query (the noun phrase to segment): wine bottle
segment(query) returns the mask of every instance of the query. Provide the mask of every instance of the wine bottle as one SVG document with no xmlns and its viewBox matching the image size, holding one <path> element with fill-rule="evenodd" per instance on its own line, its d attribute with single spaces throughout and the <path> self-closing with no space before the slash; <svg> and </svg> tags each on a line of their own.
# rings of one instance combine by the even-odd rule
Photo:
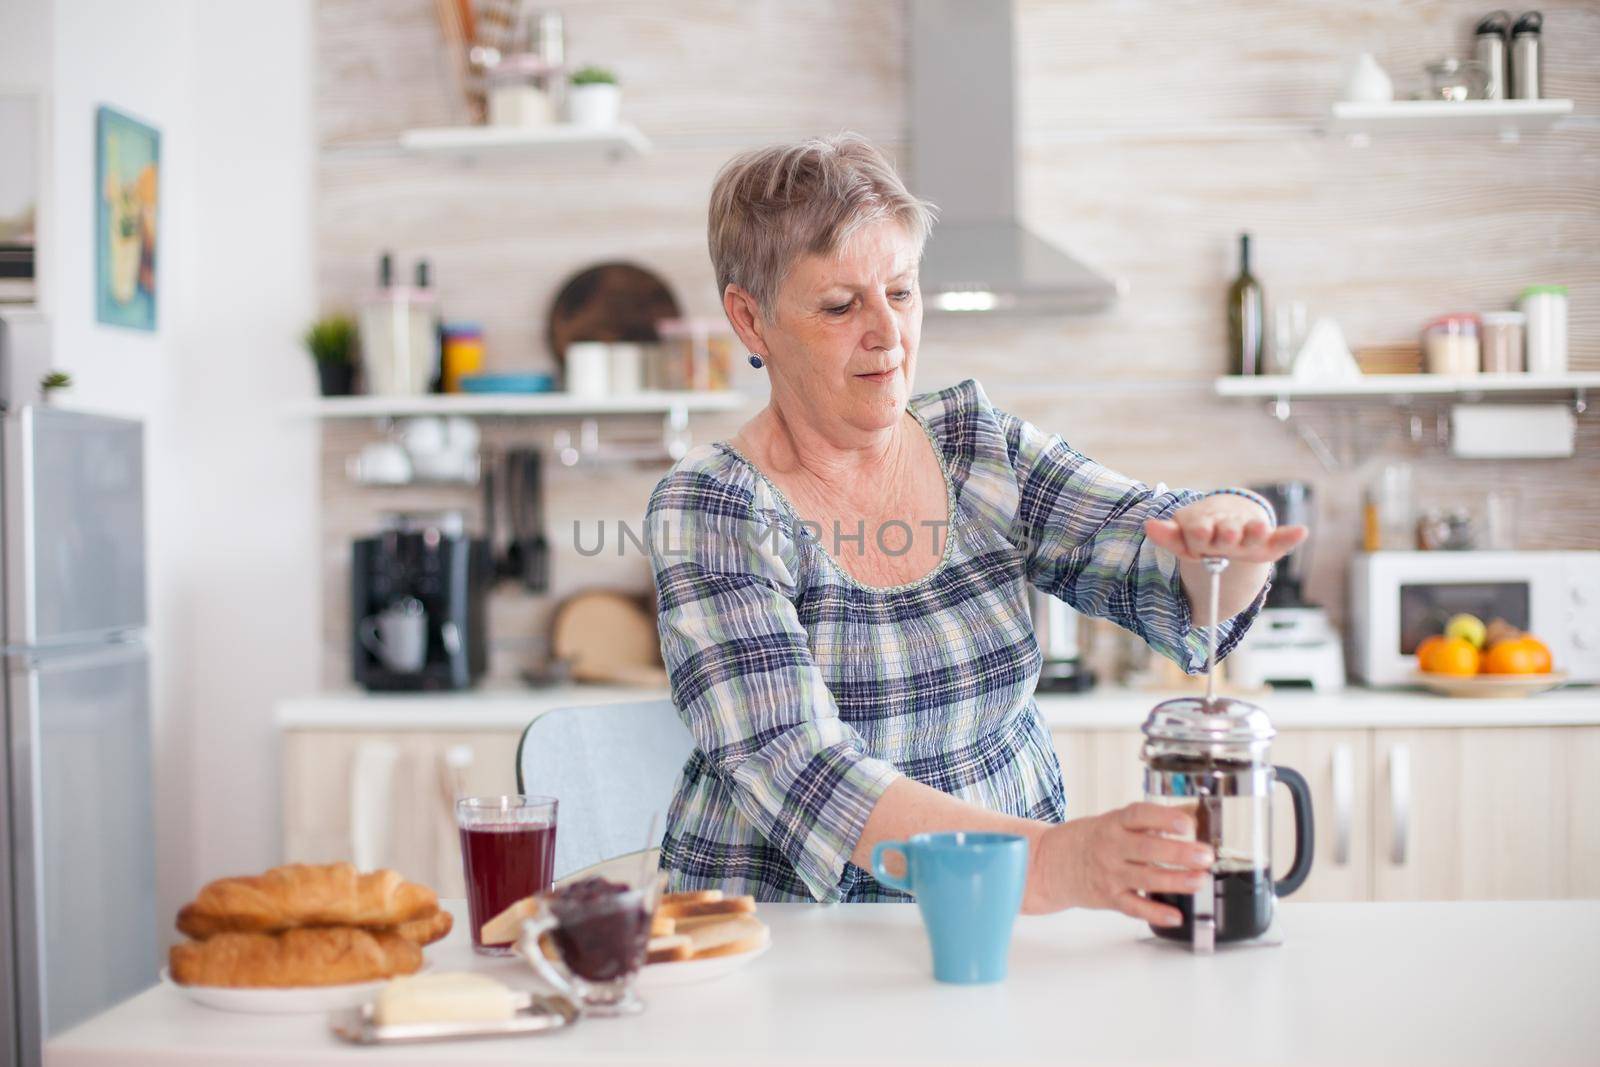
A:
<svg viewBox="0 0 1600 1067">
<path fill-rule="evenodd" d="M 1263 372 L 1265 314 L 1263 290 L 1250 271 L 1250 235 L 1244 232 L 1240 237 L 1240 271 L 1228 289 L 1229 353 L 1229 373 L 1236 375 L 1255 375 Z"/>
</svg>

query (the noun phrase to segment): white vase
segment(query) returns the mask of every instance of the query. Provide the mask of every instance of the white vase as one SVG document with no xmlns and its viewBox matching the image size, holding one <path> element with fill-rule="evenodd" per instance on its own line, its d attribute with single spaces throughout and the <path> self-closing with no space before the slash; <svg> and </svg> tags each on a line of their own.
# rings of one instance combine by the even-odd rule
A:
<svg viewBox="0 0 1600 1067">
<path fill-rule="evenodd" d="M 1345 102 L 1360 103 L 1386 103 L 1393 100 L 1393 88 L 1392 81 L 1370 52 L 1362 52 L 1356 60 L 1345 83 L 1342 98 Z"/>
<path fill-rule="evenodd" d="M 570 86 L 568 91 L 569 121 L 574 125 L 592 128 L 609 128 L 618 125 L 620 110 L 620 88 L 614 84 L 599 83 Z"/>
</svg>

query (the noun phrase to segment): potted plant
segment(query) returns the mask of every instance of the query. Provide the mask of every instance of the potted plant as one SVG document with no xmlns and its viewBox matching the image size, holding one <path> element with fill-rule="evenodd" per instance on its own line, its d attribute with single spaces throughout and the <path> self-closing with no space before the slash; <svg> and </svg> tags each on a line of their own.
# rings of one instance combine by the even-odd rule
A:
<svg viewBox="0 0 1600 1067">
<path fill-rule="evenodd" d="M 346 314 L 332 314 L 315 321 L 305 334 L 304 343 L 316 363 L 321 396 L 345 396 L 353 393 L 357 361 L 356 352 L 357 328 L 354 320 Z"/>
<path fill-rule="evenodd" d="M 70 374 L 60 371 L 52 371 L 42 376 L 39 382 L 41 393 L 41 403 L 48 404 L 52 402 L 57 392 L 71 387 L 72 381 Z"/>
<path fill-rule="evenodd" d="M 571 75 L 569 97 L 569 121 L 575 125 L 593 128 L 610 128 L 618 124 L 620 109 L 620 90 L 615 73 L 608 69 L 592 65 L 580 68 Z"/>
</svg>

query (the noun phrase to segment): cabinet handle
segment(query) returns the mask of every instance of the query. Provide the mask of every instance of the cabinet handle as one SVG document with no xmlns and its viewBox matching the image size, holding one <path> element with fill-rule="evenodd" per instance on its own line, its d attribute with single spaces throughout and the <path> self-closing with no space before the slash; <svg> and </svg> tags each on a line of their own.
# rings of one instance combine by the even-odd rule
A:
<svg viewBox="0 0 1600 1067">
<path fill-rule="evenodd" d="M 1397 866 L 1404 866 L 1407 862 L 1409 842 L 1409 826 L 1411 799 L 1411 767 L 1409 745 L 1397 744 L 1391 748 L 1389 762 L 1391 811 L 1392 819 L 1391 862 Z"/>
<path fill-rule="evenodd" d="M 1334 864 L 1345 867 L 1350 861 L 1354 800 L 1354 778 L 1353 751 L 1349 743 L 1339 743 L 1333 747 L 1331 772 L 1335 817 Z"/>
<path fill-rule="evenodd" d="M 392 840 L 392 815 L 394 808 L 394 771 L 401 754 L 399 745 L 386 741 L 362 741 L 353 754 L 349 801 L 350 855 L 359 870 L 375 870 L 389 865 Z"/>
<path fill-rule="evenodd" d="M 467 795 L 466 774 L 475 762 L 475 753 L 470 745 L 464 743 L 450 746 L 439 755 L 439 773 L 440 789 L 447 813 L 453 825 L 455 817 L 455 802 Z"/>
</svg>

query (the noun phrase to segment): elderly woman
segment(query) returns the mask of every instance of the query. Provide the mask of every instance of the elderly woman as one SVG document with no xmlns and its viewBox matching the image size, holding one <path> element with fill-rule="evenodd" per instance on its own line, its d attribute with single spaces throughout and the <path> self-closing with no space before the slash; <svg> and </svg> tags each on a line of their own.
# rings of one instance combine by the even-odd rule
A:
<svg viewBox="0 0 1600 1067">
<path fill-rule="evenodd" d="M 1221 584 L 1219 654 L 1235 645 L 1262 604 L 1271 564 L 1306 536 L 1303 528 L 1277 528 L 1266 502 L 1240 490 L 1167 492 L 1121 477 L 1077 453 L 1063 440 L 994 407 L 976 381 L 913 396 L 922 317 L 917 270 L 932 216 L 869 142 L 848 136 L 756 150 L 732 160 L 717 177 L 710 201 L 709 246 L 726 314 L 755 366 L 771 376 L 770 402 L 730 440 L 695 448 L 655 488 L 648 509 L 661 641 L 676 707 L 696 740 L 670 808 L 661 859 L 672 889 L 720 887 L 766 900 L 869 901 L 910 899 L 879 884 L 865 868 L 874 844 L 927 831 L 1003 831 L 1030 840 L 1025 912 L 1080 906 L 1114 908 L 1155 924 L 1177 924 L 1179 914 L 1144 894 L 1194 892 L 1212 858 L 1184 812 L 1143 804 L 1068 822 L 1061 770 L 1032 694 L 1042 664 L 1028 610 L 1027 583 L 1130 630 L 1191 673 L 1203 670 L 1208 634 L 1191 621 L 1210 607 L 1202 555 L 1232 558 Z"/>
</svg>

